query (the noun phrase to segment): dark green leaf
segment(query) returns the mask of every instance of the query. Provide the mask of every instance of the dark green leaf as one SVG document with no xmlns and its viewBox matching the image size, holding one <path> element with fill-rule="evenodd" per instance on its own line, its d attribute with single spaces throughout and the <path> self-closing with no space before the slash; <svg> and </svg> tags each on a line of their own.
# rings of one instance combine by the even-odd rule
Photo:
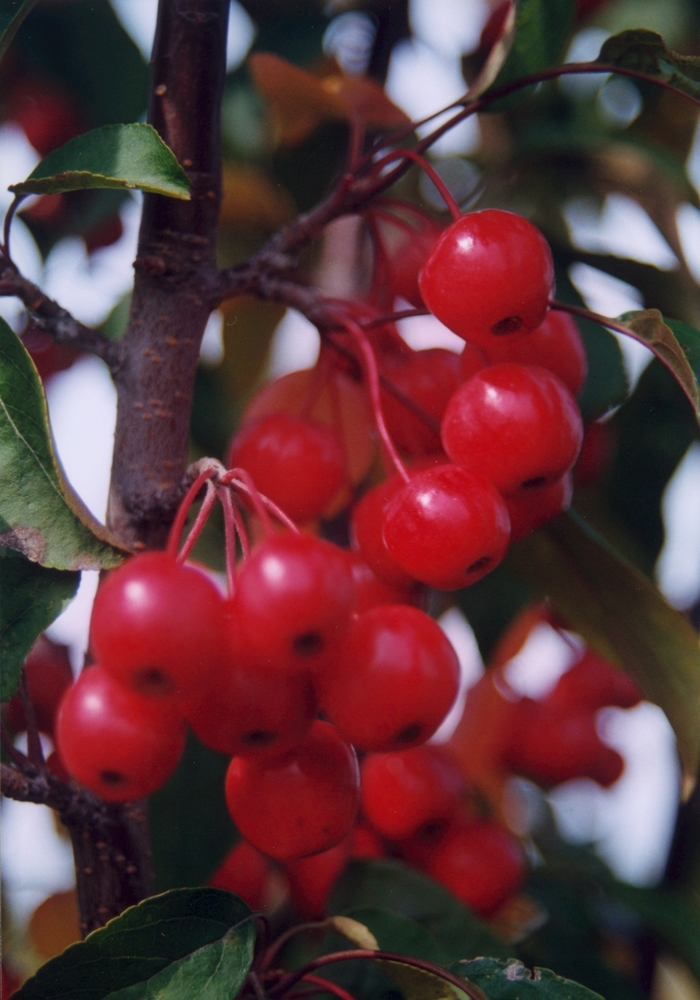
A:
<svg viewBox="0 0 700 1000">
<path fill-rule="evenodd" d="M 79 573 L 47 569 L 43 568 L 8 550 L 0 550 L 0 701 L 6 702 L 14 695 L 19 683 L 20 671 L 27 654 L 38 637 L 55 619 L 74 596 L 79 582 Z"/>
<path fill-rule="evenodd" d="M 424 926 L 417 921 L 382 908 L 361 906 L 350 909 L 344 914 L 368 928 L 375 937 L 379 949 L 407 955 L 441 964 L 447 961 L 446 953 L 432 933 Z"/>
<path fill-rule="evenodd" d="M 31 560 L 49 568 L 69 570 L 110 568 L 120 563 L 125 555 L 116 546 L 116 541 L 92 516 L 64 479 L 52 448 L 46 401 L 40 379 L 29 355 L 21 342 L 4 321 L 0 320 L 0 544 L 18 550 Z"/>
<path fill-rule="evenodd" d="M 397 860 L 351 861 L 336 884 L 329 906 L 329 912 L 342 913 L 358 907 L 390 908 L 392 912 L 415 921 L 427 929 L 451 960 L 485 954 L 507 956 L 510 950 L 472 913 L 444 888 L 426 876 Z"/>
<path fill-rule="evenodd" d="M 377 965 L 398 985 L 405 1000 L 466 1000 L 466 994 L 460 991 L 456 986 L 435 974 L 408 964 L 392 961 L 378 961 Z"/>
<path fill-rule="evenodd" d="M 573 1000 L 601 1000 L 598 994 L 579 984 L 556 975 L 548 969 L 535 968 L 532 972 L 516 960 L 500 960 L 492 958 L 479 958 L 472 961 L 461 961 L 450 967 L 450 971 L 455 975 L 479 986 L 490 1000 Z"/>
<path fill-rule="evenodd" d="M 510 82 L 555 65 L 562 57 L 573 27 L 576 10 L 575 0 L 517 0 L 515 36 L 507 59 L 491 89 L 494 90 Z M 488 110 L 500 111 L 529 91 L 523 91 L 490 105 Z"/>
<path fill-rule="evenodd" d="M 247 975 L 252 959 L 256 933 L 249 908 L 239 897 L 220 889 L 202 888 L 177 890 L 148 899 L 133 907 L 44 965 L 15 995 L 18 1000 L 145 1000 L 220 1000 L 224 997 L 235 997 Z"/>
<path fill-rule="evenodd" d="M 31 194 L 51 194 L 91 188 L 124 188 L 135 189 L 185 200 L 189 199 L 189 180 L 170 149 L 150 125 L 149 124 L 108 125 L 77 137 L 46 156 L 37 166 L 25 181 L 11 186 L 10 190 L 19 196 Z"/>
<path fill-rule="evenodd" d="M 4 56 L 18 29 L 22 22 L 39 0 L 0 0 L 0 60 Z"/>
<path fill-rule="evenodd" d="M 599 652 L 626 669 L 635 677 L 646 697 L 662 708 L 674 729 L 684 767 L 691 778 L 696 775 L 700 758 L 700 649 L 697 635 L 684 616 L 669 605 L 652 583 L 625 560 L 574 514 L 561 516 L 514 548 L 514 562 L 523 578 L 535 591 L 549 598 L 555 610 Z"/>
<path fill-rule="evenodd" d="M 616 882 L 613 892 L 615 896 L 632 909 L 642 916 L 645 920 L 673 951 L 683 959 L 694 976 L 700 983 L 700 901 L 698 897 L 660 888 L 641 888 Z"/>
<path fill-rule="evenodd" d="M 700 332 L 687 324 L 676 320 L 666 320 L 656 308 L 623 314 L 618 320 L 639 340 L 651 348 L 657 356 L 672 372 L 693 406 L 697 416 L 700 417 Z"/>
<path fill-rule="evenodd" d="M 597 61 L 607 64 L 639 71 L 669 83 L 696 98 L 700 99 L 700 58 L 676 53 L 667 46 L 662 36 L 656 32 L 644 29 L 634 29 L 625 31 L 606 40 L 602 47 Z"/>
</svg>

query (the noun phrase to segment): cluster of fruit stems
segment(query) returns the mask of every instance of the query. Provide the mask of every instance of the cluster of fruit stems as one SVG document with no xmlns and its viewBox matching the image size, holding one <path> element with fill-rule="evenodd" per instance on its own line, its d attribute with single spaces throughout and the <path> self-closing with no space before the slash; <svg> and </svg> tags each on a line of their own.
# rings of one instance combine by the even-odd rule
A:
<svg viewBox="0 0 700 1000">
<path fill-rule="evenodd" d="M 592 62 L 553 67 L 527 76 L 480 96 L 467 95 L 447 108 L 374 143 L 363 155 L 364 130 L 361 122 L 352 121 L 346 170 L 329 199 L 273 237 L 268 246 L 241 265 L 211 274 L 204 268 L 198 276 L 206 287 L 207 306 L 214 309 L 224 300 L 245 292 L 297 308 L 318 326 L 325 338 L 344 354 L 348 349 L 336 343 L 337 307 L 308 288 L 286 277 L 301 248 L 317 237 L 326 224 L 339 216 L 360 210 L 396 182 L 433 143 L 460 122 L 519 89 L 564 75 L 616 73 L 660 86 L 700 106 L 700 100 L 669 83 L 639 70 Z M 2 789 L 5 794 L 25 800 L 51 804 L 80 826 L 99 829 L 98 837 L 120 818 L 91 794 L 71 792 L 47 772 L 25 682 L 20 688 L 28 723 L 28 755 L 23 754 L 2 738 L 15 767 L 2 764 Z M 20 273 L 9 256 L 9 230 L 16 204 L 5 218 L 4 243 L 0 247 L 0 294 L 20 297 L 38 327 L 50 333 L 58 342 L 68 342 L 102 357 L 116 376 L 124 363 L 124 344 L 110 341 L 79 322 Z M 413 309 L 368 321 L 349 322 L 346 315 L 340 325 L 352 333 L 365 363 L 366 375 L 384 448 L 401 476 L 406 477 L 405 470 L 390 441 L 377 406 L 379 379 L 362 327 L 422 313 Z M 221 495 L 231 550 L 235 529 L 244 543 L 238 514 L 230 501 L 228 486 L 247 494 L 276 516 L 267 502 L 255 499 L 245 478 L 223 472 L 216 487 L 209 485 L 206 500 L 193 529 L 196 535 L 214 501 L 214 494 Z M 168 3 L 161 2 L 159 12 L 167 26 L 157 38 L 153 64 L 162 70 L 165 61 L 189 79 L 199 80 L 196 41 L 185 47 L 184 60 L 172 60 L 172 32 L 166 28 L 176 15 Z M 202 127 L 218 134 L 219 111 L 216 96 L 201 90 L 176 124 L 184 125 L 185 143 Z M 458 111 L 409 150 L 395 148 L 380 158 L 381 150 L 400 142 L 439 115 L 456 107 Z M 607 318 L 574 306 L 551 303 L 576 315 L 591 319 L 631 337 L 631 330 Z M 460 211 L 438 177 L 434 178 L 454 217 Z M 149 875 L 142 871 L 132 902 L 148 889 Z M 213 177 L 219 177 L 218 142 L 213 143 L 215 159 L 210 165 Z M 136 521 L 131 526 L 131 543 L 142 548 Z M 178 156 L 178 138 L 167 134 L 163 135 Z M 97 926 L 115 911 L 98 907 L 104 913 L 91 926 Z M 411 404 L 382 379 L 385 387 L 405 403 Z M 144 272 L 149 271 L 149 259 L 136 259 Z M 225 24 L 227 4 L 220 4 L 221 23 Z M 200 103 L 209 113 L 203 126 Z M 76 864 L 79 880 L 88 869 Z M 194 371 L 180 374 L 190 382 Z M 140 851 L 144 863 L 147 851 Z M 211 482 L 212 473 L 202 481 Z"/>
</svg>

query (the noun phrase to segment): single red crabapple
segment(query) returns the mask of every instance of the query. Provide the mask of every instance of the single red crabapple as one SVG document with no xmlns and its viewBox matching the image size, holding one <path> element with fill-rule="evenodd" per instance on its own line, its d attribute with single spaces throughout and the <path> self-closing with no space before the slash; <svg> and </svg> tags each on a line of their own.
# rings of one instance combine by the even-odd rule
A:
<svg viewBox="0 0 700 1000">
<path fill-rule="evenodd" d="M 535 329 L 544 320 L 554 285 L 554 270 L 549 246 L 538 229 L 520 215 L 496 209 L 486 209 L 462 216 L 444 231 L 419 275 L 419 286 L 425 304 L 437 318 L 458 335 L 477 344 L 488 344 L 493 337 L 518 336 Z"/>
<path fill-rule="evenodd" d="M 521 338 L 492 338 L 482 349 L 489 363 L 494 364 L 509 361 L 542 367 L 554 373 L 567 387 L 573 396 L 577 396 L 583 387 L 587 372 L 587 356 L 580 332 L 573 317 L 562 311 L 553 310 L 548 313 L 544 320 L 537 328 Z"/>
<path fill-rule="evenodd" d="M 378 359 L 380 372 L 391 384 L 416 405 L 436 424 L 434 429 L 386 389 L 382 389 L 382 408 L 387 428 L 396 446 L 407 455 L 415 457 L 443 452 L 439 432 L 439 424 L 449 401 L 461 382 L 460 358 L 455 352 L 439 348 L 425 350 L 412 352 L 406 356 L 396 354 L 386 355 Z"/>
<path fill-rule="evenodd" d="M 564 384 L 551 372 L 539 367 L 507 362 L 485 368 L 460 387 L 451 399 L 443 418 L 441 435 L 445 449 L 453 462 L 482 474 L 505 496 L 513 496 L 524 490 L 550 484 L 560 479 L 573 465 L 580 450 L 583 434 L 582 420 L 574 398 Z"/>
<path fill-rule="evenodd" d="M 226 776 L 225 791 L 228 809 L 234 822 L 244 837 L 259 850 L 270 857 L 286 862 L 327 850 L 339 843 L 347 836 L 354 822 L 359 802 L 360 779 L 357 759 L 353 749 L 329 723 L 316 721 L 302 744 L 279 760 L 268 761 L 248 760 L 238 757 L 232 759 Z"/>
<path fill-rule="evenodd" d="M 386 856 L 386 852 L 382 841 L 376 832 L 365 823 L 358 821 L 354 827 L 351 836 L 351 857 L 358 860 L 365 859 L 374 859 Z"/>
<path fill-rule="evenodd" d="M 132 801 L 147 796 L 163 785 L 176 768 L 185 745 L 185 723 L 168 704 L 154 699 L 142 697 L 117 681 L 100 664 L 86 668 L 64 695 L 57 714 L 56 733 L 57 747 L 64 765 L 73 777 L 107 801 L 116 802 Z"/>
<path fill-rule="evenodd" d="M 272 871 L 269 860 L 245 840 L 240 840 L 227 854 L 208 882 L 208 886 L 224 889 L 241 897 L 252 910 L 263 910 L 267 901 L 267 892 Z"/>
<path fill-rule="evenodd" d="M 553 483 L 531 488 L 512 497 L 505 497 L 511 524 L 511 541 L 516 542 L 569 508 L 573 492 L 573 475 L 569 472 Z"/>
<path fill-rule="evenodd" d="M 510 535 L 510 523 L 505 502 L 491 483 L 481 473 L 447 464 L 415 473 L 386 506 L 382 523 L 383 540 L 389 553 L 403 570 L 422 582 L 439 589 L 448 590 L 459 589 L 470 585 L 492 570 L 502 559 L 507 549 Z"/>
<path fill-rule="evenodd" d="M 614 706 L 622 708 L 632 708 L 640 702 L 642 695 L 633 678 L 589 649 L 585 652 L 580 660 L 569 668 L 561 677 L 547 698 L 548 703 L 564 708 L 597 710 L 605 706 Z"/>
<path fill-rule="evenodd" d="M 435 732 L 454 702 L 459 688 L 459 661 L 449 641 L 436 622 L 420 610 L 406 605 L 383 605 L 368 610 L 353 621 L 332 670 L 327 671 L 317 679 L 317 690 L 321 707 L 338 730 L 358 749 L 379 752 L 405 749 L 426 742 Z"/>
<path fill-rule="evenodd" d="M 307 734 L 316 715 L 316 700 L 310 679 L 305 672 L 286 669 L 286 661 L 272 677 L 269 668 L 252 659 L 232 642 L 219 672 L 183 709 L 186 719 L 201 742 L 218 752 L 233 756 L 262 758 L 279 757 L 299 745 Z"/>
<path fill-rule="evenodd" d="M 413 836 L 421 827 L 449 820 L 457 809 L 464 784 L 461 774 L 454 761 L 443 747 L 428 744 L 403 751 L 384 754 L 369 754 L 361 764 L 361 804 L 364 815 L 378 832 L 391 839 L 401 839 Z"/>
<path fill-rule="evenodd" d="M 615 457 L 617 438 L 615 426 L 609 422 L 594 421 L 585 426 L 582 447 L 573 471 L 575 484 L 578 488 L 594 485 L 600 481 L 609 470 Z"/>
<path fill-rule="evenodd" d="M 37 640 L 27 656 L 24 665 L 29 694 L 33 707 L 38 731 L 52 736 L 54 731 L 55 717 L 61 697 L 73 682 L 72 668 L 68 656 L 67 647 L 54 643 L 42 634 Z M 16 693 L 5 708 L 5 718 L 10 729 L 16 733 L 26 730 L 26 719 L 20 695 Z"/>
<path fill-rule="evenodd" d="M 270 537 L 259 543 L 241 567 L 231 603 L 231 628 L 235 633 L 231 640 L 241 647 L 241 655 L 271 671 L 317 669 L 324 665 L 347 628 L 355 597 L 353 582 L 345 551 L 313 535 L 284 532 Z"/>
<path fill-rule="evenodd" d="M 602 742 L 596 728 L 595 715 L 590 709 L 553 704 L 547 699 L 540 701 L 524 698 L 517 703 L 514 722 L 503 760 L 514 772 L 548 788 L 576 778 L 587 777 L 607 788 L 621 776 L 624 769 L 624 761 L 620 754 Z"/>
<path fill-rule="evenodd" d="M 379 579 L 390 585 L 408 588 L 415 584 L 414 578 L 401 567 L 389 552 L 384 541 L 382 533 L 383 516 L 388 504 L 403 488 L 404 483 L 400 476 L 395 475 L 368 490 L 353 507 L 351 513 L 351 538 L 353 547 L 357 549 L 362 558 Z"/>
<path fill-rule="evenodd" d="M 424 304 L 418 282 L 419 273 L 441 234 L 441 229 L 426 217 L 422 220 L 422 228 L 402 235 L 393 251 L 386 257 L 388 291 L 391 298 L 400 297 L 416 308 L 423 308 Z"/>
<path fill-rule="evenodd" d="M 492 915 L 508 898 L 520 889 L 526 874 L 525 858 L 519 842 L 500 824 L 491 819 L 475 822 L 456 822 L 441 838 L 426 867 L 427 872 L 479 915 L 485 917 Z"/>
<path fill-rule="evenodd" d="M 226 635 L 226 623 L 223 599 L 214 583 L 199 568 L 178 562 L 164 551 L 150 551 L 131 558 L 109 574 L 97 593 L 91 618 L 90 643 L 95 658 L 118 680 L 142 695 L 167 698 L 187 698 L 198 691 L 217 670 Z"/>
<path fill-rule="evenodd" d="M 332 429 L 310 419 L 285 413 L 276 413 L 261 418 L 257 421 L 244 425 L 237 433 L 230 444 L 227 459 L 230 468 L 241 467 L 249 473 L 260 492 L 273 501 L 293 520 L 303 523 L 321 516 L 346 481 L 345 458 L 339 437 Z"/>
<path fill-rule="evenodd" d="M 387 583 L 376 575 L 357 553 L 347 550 L 347 555 L 355 588 L 355 601 L 353 607 L 354 613 L 358 614 L 371 608 L 383 604 L 417 604 L 422 590 L 419 584 L 403 587 Z"/>
<path fill-rule="evenodd" d="M 350 856 L 351 839 L 347 836 L 343 841 L 330 849 L 314 855 L 289 862 L 284 868 L 289 884 L 291 901 L 299 916 L 305 920 L 322 920 L 326 914 L 328 901 L 334 885 L 344 868 Z"/>
</svg>

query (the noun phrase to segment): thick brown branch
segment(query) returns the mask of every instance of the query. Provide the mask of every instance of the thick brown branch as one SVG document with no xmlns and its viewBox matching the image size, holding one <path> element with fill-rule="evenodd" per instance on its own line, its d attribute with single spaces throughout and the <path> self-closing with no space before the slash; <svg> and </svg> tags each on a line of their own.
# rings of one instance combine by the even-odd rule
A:
<svg viewBox="0 0 700 1000">
<path fill-rule="evenodd" d="M 48 333 L 59 343 L 70 344 L 82 350 L 89 351 L 104 360 L 113 372 L 118 366 L 121 352 L 120 345 L 110 341 L 97 331 L 86 326 L 78 321 L 66 310 L 43 293 L 40 288 L 24 277 L 11 265 L 5 265 L 0 272 L 0 296 L 13 296 L 19 298 L 25 306 L 35 326 Z"/>
<path fill-rule="evenodd" d="M 211 309 L 212 287 L 216 280 L 215 240 L 220 192 L 219 118 L 225 71 L 225 45 L 229 0 L 161 0 L 154 49 L 149 119 L 178 158 L 192 181 L 192 201 L 184 202 L 153 195 L 145 195 L 130 321 L 124 340 L 124 363 L 117 376 L 118 408 L 109 510 L 110 525 L 130 546 L 160 547 L 180 497 L 186 459 L 192 392 L 201 339 Z"/>
</svg>

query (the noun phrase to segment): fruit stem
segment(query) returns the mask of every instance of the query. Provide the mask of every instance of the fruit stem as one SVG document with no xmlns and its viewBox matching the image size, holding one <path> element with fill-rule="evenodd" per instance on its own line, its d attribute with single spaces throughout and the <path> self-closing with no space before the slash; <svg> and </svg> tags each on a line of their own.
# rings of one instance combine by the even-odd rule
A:
<svg viewBox="0 0 700 1000">
<path fill-rule="evenodd" d="M 203 485 L 217 475 L 216 467 L 209 467 L 199 474 L 188 490 L 180 504 L 169 533 L 166 551 L 171 557 L 176 558 L 180 539 L 189 510 Z"/>
<path fill-rule="evenodd" d="M 250 544 L 243 520 L 234 502 L 229 489 L 223 486 L 218 489 L 219 498 L 221 502 L 224 516 L 226 559 L 227 589 L 230 597 L 234 593 L 236 581 L 236 534 L 240 538 L 244 560 L 250 555 Z"/>
<path fill-rule="evenodd" d="M 422 155 L 413 150 L 405 149 L 399 149 L 391 152 L 376 162 L 372 171 L 373 176 L 379 174 L 384 166 L 398 159 L 409 159 L 421 167 L 437 188 L 454 220 L 458 221 L 462 215 L 458 205 L 448 188 L 435 169 Z"/>
<path fill-rule="evenodd" d="M 316 976 L 312 974 L 308 974 L 303 977 L 302 982 L 309 983 L 319 986 L 326 992 L 333 994 L 341 1000 L 357 1000 L 353 995 L 333 982 L 322 977 Z"/>
<path fill-rule="evenodd" d="M 199 512 L 191 528 L 186 540 L 177 556 L 177 562 L 184 563 L 192 549 L 203 528 L 216 501 L 216 488 L 209 480 L 206 484 L 206 495 Z"/>
<path fill-rule="evenodd" d="M 353 336 L 363 357 L 364 367 L 377 431 L 385 450 L 397 472 L 406 484 L 410 479 L 404 464 L 401 459 L 387 428 L 382 411 L 380 381 L 376 359 L 371 345 L 363 329 L 354 321 L 347 317 L 340 319 L 340 324 Z"/>
</svg>

